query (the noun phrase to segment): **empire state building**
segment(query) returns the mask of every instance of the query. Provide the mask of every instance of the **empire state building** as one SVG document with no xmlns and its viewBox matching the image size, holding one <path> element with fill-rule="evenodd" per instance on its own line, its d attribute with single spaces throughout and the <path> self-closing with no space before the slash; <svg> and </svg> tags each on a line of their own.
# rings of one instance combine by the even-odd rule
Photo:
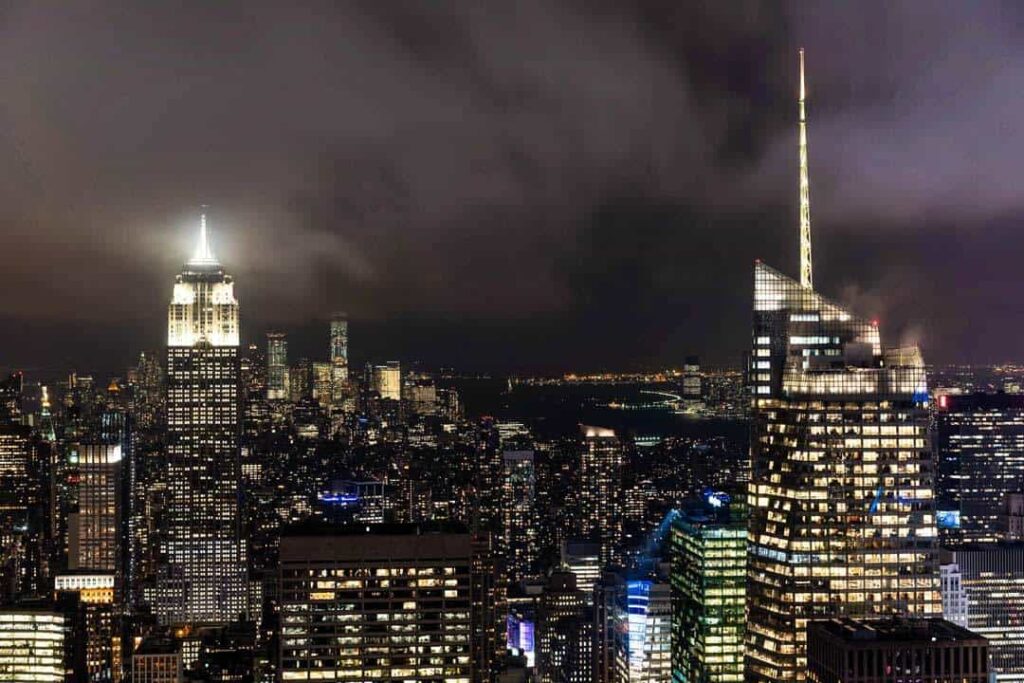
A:
<svg viewBox="0 0 1024 683">
<path fill-rule="evenodd" d="M 204 214 L 195 253 L 176 278 L 168 314 L 167 383 L 167 478 L 168 494 L 162 548 L 164 570 L 159 579 L 153 608 L 162 623 L 222 623 L 236 619 L 247 607 L 245 548 L 240 534 L 239 493 L 239 408 L 240 398 L 238 305 L 231 278 L 210 251 Z"/>
</svg>

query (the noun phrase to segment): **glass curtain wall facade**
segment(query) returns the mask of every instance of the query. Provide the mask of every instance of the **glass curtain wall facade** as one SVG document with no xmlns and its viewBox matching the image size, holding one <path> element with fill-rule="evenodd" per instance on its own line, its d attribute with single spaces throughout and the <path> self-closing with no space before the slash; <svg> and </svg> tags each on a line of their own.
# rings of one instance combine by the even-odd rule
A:
<svg viewBox="0 0 1024 683">
<path fill-rule="evenodd" d="M 751 681 L 803 680 L 806 668 L 806 630 L 808 621 L 838 616 L 865 617 L 892 615 L 928 616 L 941 613 L 934 494 L 934 461 L 928 441 L 927 385 L 924 364 L 916 347 L 882 351 L 877 324 L 859 318 L 810 289 L 759 262 L 755 266 L 753 347 L 748 370 L 754 410 L 751 457 L 748 587 L 749 615 L 746 640 L 746 678 Z"/>
<path fill-rule="evenodd" d="M 731 517 L 727 509 L 718 514 L 694 510 L 683 513 L 673 524 L 671 531 L 672 650 L 671 663 L 671 680 L 675 683 L 737 683 L 743 680 L 744 662 L 743 654 L 745 624 L 747 541 L 746 523 L 741 514 Z"/>
</svg>

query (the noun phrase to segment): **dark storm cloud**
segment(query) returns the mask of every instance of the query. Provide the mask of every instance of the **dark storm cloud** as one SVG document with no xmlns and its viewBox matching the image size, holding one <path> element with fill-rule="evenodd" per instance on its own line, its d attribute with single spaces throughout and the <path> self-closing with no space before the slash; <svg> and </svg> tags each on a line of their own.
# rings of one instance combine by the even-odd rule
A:
<svg viewBox="0 0 1024 683">
<path fill-rule="evenodd" d="M 480 366 L 619 366 L 673 362 L 693 351 L 720 362 L 737 358 L 748 336 L 750 262 L 759 256 L 789 271 L 795 258 L 795 47 L 806 43 L 810 64 L 812 195 L 819 287 L 882 317 L 892 337 L 916 338 L 940 355 L 991 359 L 1015 350 L 964 338 L 963 319 L 987 310 L 969 307 L 1010 283 L 985 279 L 987 252 L 974 243 L 963 269 L 950 269 L 947 249 L 996 223 L 1012 243 L 1021 203 L 1014 176 L 1023 151 L 1019 11 L 1010 6 L 957 3 L 631 3 L 530 0 L 514 3 L 76 3 L 14 3 L 3 15 L 0 30 L 0 248 L 7 255 L 0 300 L 6 336 L 0 363 L 121 363 L 140 346 L 159 344 L 171 278 L 191 249 L 197 205 L 209 203 L 215 251 L 237 276 L 246 328 L 254 336 L 271 324 L 322 333 L 308 322 L 341 307 L 352 313 L 357 356 L 401 355 Z M 934 283 L 957 282 L 947 305 Z M 83 357 L 66 351 L 76 340 Z"/>
</svg>

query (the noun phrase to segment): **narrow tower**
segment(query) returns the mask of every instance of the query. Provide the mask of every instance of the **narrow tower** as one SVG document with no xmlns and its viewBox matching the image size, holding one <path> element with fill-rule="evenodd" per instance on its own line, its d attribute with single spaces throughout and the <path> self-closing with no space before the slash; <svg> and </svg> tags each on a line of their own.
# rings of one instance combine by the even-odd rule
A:
<svg viewBox="0 0 1024 683">
<path fill-rule="evenodd" d="M 813 288 L 811 234 L 809 196 L 809 183 L 806 120 L 805 99 L 804 51 L 802 47 L 799 51 L 800 73 L 799 109 L 799 181 L 800 203 L 800 283 L 804 288 Z"/>
<path fill-rule="evenodd" d="M 232 279 L 210 250 L 204 214 L 201 220 L 196 251 L 177 277 L 169 307 L 166 386 L 167 394 L 167 496 L 161 540 L 161 555 L 166 559 L 152 602 L 153 611 L 162 624 L 203 623 L 228 623 L 247 610 L 246 558 L 241 533 L 239 503 L 240 454 L 239 450 L 240 420 L 239 310 Z"/>
</svg>

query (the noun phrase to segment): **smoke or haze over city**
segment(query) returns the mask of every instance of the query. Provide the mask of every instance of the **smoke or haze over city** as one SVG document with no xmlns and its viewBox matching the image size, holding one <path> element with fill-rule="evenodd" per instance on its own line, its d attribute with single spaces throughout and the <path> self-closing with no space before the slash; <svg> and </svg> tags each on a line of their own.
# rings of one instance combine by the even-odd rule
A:
<svg viewBox="0 0 1024 683">
<path fill-rule="evenodd" d="M 0 21 L 0 248 L 6 256 L 0 286 L 5 365 L 122 368 L 139 349 L 163 344 L 168 281 L 191 252 L 200 204 L 209 205 L 213 250 L 237 278 L 245 336 L 256 339 L 269 327 L 289 328 L 299 349 L 334 309 L 350 312 L 354 355 L 498 369 L 641 367 L 678 363 L 689 352 L 716 363 L 738 363 L 749 337 L 751 262 L 759 257 L 795 275 L 797 247 L 796 47 L 807 48 L 810 173 L 817 289 L 884 323 L 891 342 L 921 342 L 929 360 L 993 361 L 1015 356 L 1024 306 L 1013 295 L 1020 249 L 1019 159 L 1024 158 L 1022 8 L 1011 3 L 688 3 L 529 0 L 513 3 L 78 3 L 11 3 Z"/>
</svg>

